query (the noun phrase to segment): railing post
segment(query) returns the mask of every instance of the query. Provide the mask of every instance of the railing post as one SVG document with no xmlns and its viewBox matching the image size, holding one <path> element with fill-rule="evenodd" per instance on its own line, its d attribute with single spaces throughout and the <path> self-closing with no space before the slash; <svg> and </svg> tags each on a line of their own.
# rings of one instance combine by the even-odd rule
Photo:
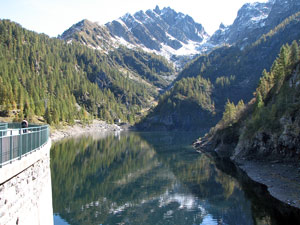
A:
<svg viewBox="0 0 300 225">
<path fill-rule="evenodd" d="M 34 137 L 33 139 L 34 135 L 34 128 L 30 130 L 30 134 L 31 134 L 30 136 L 31 146 L 30 150 L 31 152 L 34 148 Z"/>
<path fill-rule="evenodd" d="M 22 157 L 22 130 L 20 127 L 19 134 L 19 161 Z"/>
<path fill-rule="evenodd" d="M 41 147 L 41 135 L 42 127 L 39 127 L 39 131 L 38 136 L 39 134 L 38 138 L 39 136 L 39 147 Z"/>
<path fill-rule="evenodd" d="M 0 131 L 0 135 L 1 133 L 0 138 L 0 168 L 2 168 L 2 140 L 3 138 L 2 131 Z"/>
<path fill-rule="evenodd" d="M 26 138 L 25 141 L 25 149 L 26 147 L 25 152 L 26 154 L 28 151 L 28 133 L 26 133 L 25 138 Z"/>
<path fill-rule="evenodd" d="M 13 135 L 12 137 L 12 132 L 11 130 L 10 139 L 10 160 L 11 162 L 13 155 L 13 151 L 12 153 L 13 149 L 13 143 L 12 139 Z"/>
</svg>

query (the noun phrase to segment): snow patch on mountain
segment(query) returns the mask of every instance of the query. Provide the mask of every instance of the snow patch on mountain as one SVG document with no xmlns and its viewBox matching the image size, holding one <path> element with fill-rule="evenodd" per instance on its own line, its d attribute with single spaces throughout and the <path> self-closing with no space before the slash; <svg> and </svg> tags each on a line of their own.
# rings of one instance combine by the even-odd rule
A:
<svg viewBox="0 0 300 225">
<path fill-rule="evenodd" d="M 161 9 L 157 6 L 154 10 L 139 11 L 132 15 L 128 13 L 116 20 L 106 24 L 106 26 L 116 41 L 126 46 L 132 47 L 132 45 L 143 49 L 147 51 L 154 52 L 158 54 L 163 55 L 170 59 L 174 55 L 178 56 L 179 55 L 199 54 L 200 45 L 205 41 L 206 42 L 209 36 L 205 31 L 202 25 L 197 23 L 189 16 L 179 12 L 179 13 L 169 7 Z M 121 28 L 123 32 L 118 32 Z M 123 26 L 117 28 L 119 25 Z M 117 21 L 120 24 L 116 24 Z"/>
<path fill-rule="evenodd" d="M 252 32 L 255 30 L 264 27 L 267 19 L 271 11 L 275 1 L 271 0 L 271 1 L 262 2 L 248 3 L 244 4 L 239 10 L 237 16 L 232 25 L 228 26 L 221 24 L 219 28 L 212 36 L 210 41 L 216 45 L 220 45 L 225 43 L 228 44 L 233 44 L 237 42 L 241 42 L 245 43 L 249 40 L 250 42 L 259 37 L 259 32 L 257 35 L 258 37 L 254 37 L 250 39 L 246 39 L 247 37 L 255 35 L 257 32 Z"/>
</svg>

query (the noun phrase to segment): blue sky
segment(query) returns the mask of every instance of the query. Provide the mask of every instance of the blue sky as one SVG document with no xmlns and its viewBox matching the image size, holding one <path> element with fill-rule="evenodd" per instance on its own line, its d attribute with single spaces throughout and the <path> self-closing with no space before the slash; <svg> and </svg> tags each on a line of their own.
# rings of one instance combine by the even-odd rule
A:
<svg viewBox="0 0 300 225">
<path fill-rule="evenodd" d="M 188 14 L 193 17 L 195 21 L 202 24 L 207 32 L 211 35 L 218 27 L 221 22 L 228 25 L 232 23 L 237 14 L 238 9 L 244 4 L 250 2 L 264 2 L 267 0 L 178 0 L 0 0 L 1 4 L 0 11 L 0 19 L 9 19 L 20 24 L 27 29 L 35 31 L 39 33 L 44 33 L 52 37 L 56 37 L 71 26 L 83 19 L 87 19 L 91 21 L 103 24 L 118 18 L 128 12 L 133 13 L 140 10 L 154 9 L 157 4 L 161 8 L 169 6 L 178 12 Z"/>
</svg>

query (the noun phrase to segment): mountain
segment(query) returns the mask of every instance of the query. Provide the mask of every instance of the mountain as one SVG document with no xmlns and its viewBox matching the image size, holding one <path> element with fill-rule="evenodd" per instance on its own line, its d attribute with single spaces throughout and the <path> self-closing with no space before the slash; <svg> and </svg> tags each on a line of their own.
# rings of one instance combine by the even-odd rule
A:
<svg viewBox="0 0 300 225">
<path fill-rule="evenodd" d="M 134 48 L 129 48 L 121 44 L 112 36 L 107 28 L 96 23 L 91 22 L 87 20 L 82 20 L 65 31 L 59 38 L 66 41 L 69 45 L 73 42 L 79 43 L 90 48 L 106 55 L 110 58 L 119 69 L 123 71 L 126 70 L 135 77 L 134 79 L 148 82 L 155 86 L 152 88 L 164 88 L 169 85 L 170 81 L 174 79 L 173 76 L 175 72 L 172 64 L 162 57 L 152 53 L 143 51 L 142 49 Z"/>
<path fill-rule="evenodd" d="M 132 49 L 140 48 L 147 52 L 151 52 L 165 57 L 169 60 L 175 63 L 177 69 L 179 70 L 189 61 L 195 56 L 204 53 L 209 53 L 218 47 L 226 45 L 235 45 L 240 48 L 244 48 L 257 40 L 264 34 L 270 31 L 286 18 L 300 10 L 300 3 L 296 0 L 269 0 L 268 2 L 262 3 L 250 3 L 244 4 L 238 12 L 237 16 L 232 25 L 226 26 L 222 23 L 219 28 L 211 37 L 206 33 L 204 28 L 201 24 L 197 23 L 188 15 L 175 11 L 169 7 L 161 9 L 157 6 L 154 10 L 138 11 L 132 15 L 128 13 L 117 19 L 102 25 L 85 20 L 79 22 L 63 33 L 59 38 L 66 40 L 68 42 L 77 41 L 89 47 L 106 53 L 122 45 Z"/>
<path fill-rule="evenodd" d="M 214 33 L 210 39 L 211 42 L 217 45 L 221 45 L 225 43 L 229 44 L 233 44 L 239 41 L 242 41 L 249 38 L 250 35 L 255 34 L 255 37 L 260 37 L 261 33 L 257 31 L 265 27 L 265 21 L 269 14 L 275 2 L 270 1 L 265 3 L 248 3 L 242 6 L 242 7 L 238 12 L 237 16 L 232 25 L 228 26 L 221 24 L 218 30 Z"/>
<path fill-rule="evenodd" d="M 67 41 L 67 43 L 71 43 L 74 41 L 80 42 L 80 43 L 93 49 L 97 49 L 101 52 L 106 53 L 113 48 L 118 47 L 118 46 L 114 41 L 114 40 L 107 29 L 105 27 L 98 24 L 85 19 L 77 23 L 72 26 L 61 35 L 57 38 Z"/>
<path fill-rule="evenodd" d="M 84 20 L 72 26 L 57 39 L 53 39 L 27 31 L 8 21 L 2 21 L 1 28 L 1 77 L 0 84 L 2 88 L 0 101 L 2 108 L 0 113 L 5 114 L 14 111 L 20 114 L 44 116 L 48 118 L 55 118 L 55 123 L 71 120 L 88 114 L 110 121 L 116 118 L 132 122 L 137 121 L 140 116 L 159 101 L 159 105 L 151 110 L 148 117 L 144 121 L 148 129 L 153 123 L 157 127 L 187 129 L 214 125 L 221 116 L 227 99 L 236 103 L 241 99 L 248 101 L 258 82 L 263 69 L 270 67 L 281 45 L 300 38 L 299 27 L 300 23 L 299 2 L 295 0 L 277 0 L 264 3 L 246 4 L 241 9 L 233 25 L 229 27 L 221 26 L 230 41 L 228 43 L 223 41 L 212 43 L 201 24 L 196 23 L 190 16 L 179 13 L 170 8 L 156 8 L 152 10 L 140 11 L 132 15 L 127 14 L 105 25 L 99 24 Z M 178 70 L 188 59 L 195 58 L 183 68 L 178 77 L 170 60 L 176 61 Z M 49 99 L 50 108 L 46 106 L 32 107 L 34 101 L 40 101 Z M 70 107 L 63 103 L 63 96 L 71 102 Z M 35 86 L 48 91 L 42 94 L 34 88 Z M 208 52 L 198 56 L 190 56 L 204 51 Z M 83 109 L 79 113 L 74 109 Z M 161 55 L 168 55 L 168 60 Z M 228 40 L 225 36 L 220 39 Z M 175 82 L 171 83 L 176 78 Z"/>
<path fill-rule="evenodd" d="M 162 78 L 173 74 L 174 68 L 164 59 L 159 56 L 146 53 L 142 51 L 132 51 L 128 49 L 119 50 L 115 53 L 114 51 L 107 55 L 76 42 L 67 42 L 54 38 L 28 31 L 19 25 L 8 20 L 0 20 L 0 37 L 1 41 L 0 50 L 0 115 L 18 119 L 25 117 L 30 120 L 38 116 L 41 120 L 45 119 L 50 124 L 57 124 L 66 122 L 73 123 L 75 119 L 87 120 L 93 118 L 99 118 L 108 122 L 112 122 L 116 119 L 132 123 L 140 118 L 143 112 L 154 104 L 154 99 L 159 95 L 159 89 L 167 85 Z"/>
<path fill-rule="evenodd" d="M 262 35 L 257 41 L 242 48 L 236 45 L 219 47 L 208 54 L 199 56 L 185 66 L 176 79 L 171 90 L 165 93 L 158 105 L 141 123 L 140 127 L 148 129 L 156 129 L 161 126 L 161 129 L 173 129 L 177 127 L 188 130 L 197 127 L 200 129 L 207 128 L 214 125 L 221 118 L 224 107 L 228 99 L 236 104 L 241 99 L 247 102 L 252 98 L 252 94 L 257 86 L 262 72 L 266 68 L 270 68 L 282 45 L 300 39 L 300 12 L 292 15 L 284 20 L 270 31 Z M 206 99 L 214 105 L 214 110 L 209 111 L 205 105 L 196 104 L 192 104 L 197 96 L 197 89 L 192 88 L 187 92 L 190 88 L 188 81 L 192 78 L 199 78 L 207 80 L 211 87 L 209 93 L 203 91 L 209 89 L 200 89 L 201 93 L 206 93 Z M 185 92 L 182 98 L 175 98 L 173 97 L 182 95 L 182 88 Z M 183 87 L 176 91 L 177 82 Z M 168 105 L 174 105 L 175 102 L 176 107 L 165 107 Z M 155 120 L 155 124 L 151 123 Z"/>
<path fill-rule="evenodd" d="M 225 44 L 236 44 L 241 47 L 243 47 L 256 41 L 262 35 L 268 32 L 280 23 L 286 18 L 291 15 L 299 11 L 300 11 L 300 2 L 297 0 L 269 0 L 268 2 L 262 3 L 254 2 L 256 3 L 248 3 L 242 6 L 242 8 L 238 12 L 237 16 L 232 25 L 228 26 L 221 24 L 218 30 L 213 34 L 209 40 L 211 44 L 219 46 Z"/>
<path fill-rule="evenodd" d="M 106 53 L 113 49 L 123 46 L 132 49 L 140 48 L 147 52 L 152 52 L 170 59 L 180 67 L 190 59 L 191 55 L 195 55 L 212 47 L 206 42 L 209 37 L 201 24 L 197 23 L 189 16 L 179 12 L 179 13 L 169 7 L 161 9 L 157 6 L 154 10 L 140 11 L 132 15 L 126 14 L 118 19 L 103 25 L 84 20 L 74 25 L 58 37 L 68 42 L 77 41 L 89 47 Z"/>
<path fill-rule="evenodd" d="M 106 24 L 107 27 L 112 35 L 118 38 L 123 42 L 133 44 L 149 50 L 153 50 L 162 54 L 169 56 L 170 54 L 181 55 L 193 54 L 197 53 L 197 49 L 209 36 L 205 31 L 202 25 L 197 23 L 189 16 L 182 13 L 178 13 L 169 7 L 161 9 L 157 6 L 154 10 L 140 11 L 133 15 L 127 14 L 118 19 Z"/>
</svg>

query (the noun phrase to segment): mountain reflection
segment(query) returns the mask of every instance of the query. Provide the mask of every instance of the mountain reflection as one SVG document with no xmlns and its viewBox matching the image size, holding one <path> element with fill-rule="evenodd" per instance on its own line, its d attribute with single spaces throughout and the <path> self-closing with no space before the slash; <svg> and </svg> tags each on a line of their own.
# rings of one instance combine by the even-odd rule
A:
<svg viewBox="0 0 300 225">
<path fill-rule="evenodd" d="M 195 137 L 188 134 L 152 133 L 122 133 L 118 136 L 110 135 L 100 138 L 89 136 L 73 139 L 65 140 L 54 145 L 51 151 L 51 160 L 54 212 L 70 224 L 204 224 L 254 224 L 250 201 L 246 198 L 242 188 L 236 179 L 224 173 L 216 167 L 215 162 L 205 155 L 196 153 L 189 145 Z M 268 220 L 268 217 L 263 217 L 263 221 Z"/>
</svg>

